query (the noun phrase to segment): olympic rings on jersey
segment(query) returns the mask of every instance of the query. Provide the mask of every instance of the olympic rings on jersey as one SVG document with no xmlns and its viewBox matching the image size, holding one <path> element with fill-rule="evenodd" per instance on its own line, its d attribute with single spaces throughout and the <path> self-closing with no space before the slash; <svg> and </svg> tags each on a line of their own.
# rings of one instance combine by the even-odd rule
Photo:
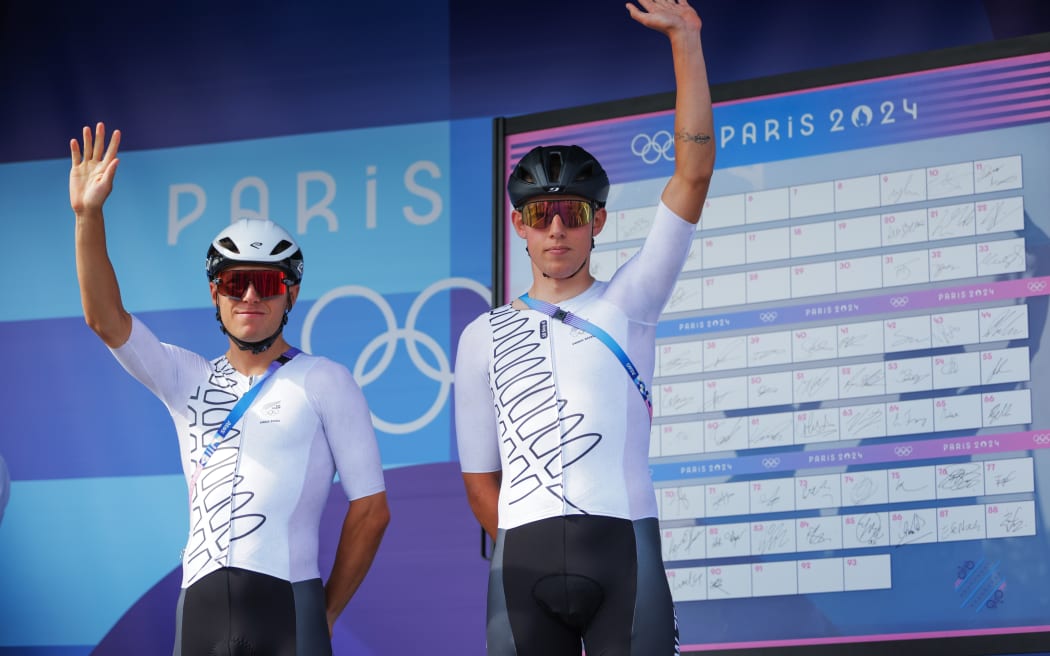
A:
<svg viewBox="0 0 1050 656">
<path fill-rule="evenodd" d="M 654 164 L 663 159 L 667 161 L 674 161 L 674 139 L 671 133 L 666 130 L 660 130 L 650 136 L 644 133 L 639 133 L 631 141 L 631 152 L 642 159 L 646 164 Z"/>
<path fill-rule="evenodd" d="M 343 297 L 361 297 L 372 302 L 383 316 L 386 326 L 385 331 L 370 341 L 358 356 L 352 370 L 354 378 L 362 388 L 379 378 L 388 368 L 394 356 L 399 341 L 404 340 L 412 362 L 421 374 L 441 384 L 437 397 L 423 415 L 409 422 L 397 423 L 380 419 L 373 410 L 371 414 L 376 429 L 391 434 L 409 434 L 425 428 L 438 414 L 447 403 L 454 376 L 449 356 L 435 339 L 417 329 L 416 322 L 425 303 L 436 294 L 448 290 L 460 288 L 477 293 L 489 308 L 491 297 L 491 290 L 475 280 L 458 277 L 438 281 L 425 288 L 413 302 L 408 311 L 404 328 L 399 328 L 391 306 L 382 295 L 369 288 L 358 285 L 341 286 L 327 292 L 315 301 L 306 315 L 302 330 L 301 342 L 305 352 L 311 352 L 311 337 L 314 325 L 322 311 L 331 302 Z M 422 357 L 419 350 L 420 343 L 430 352 L 439 368 L 431 367 Z M 364 369 L 373 354 L 380 348 L 384 349 L 378 361 L 370 371 Z"/>
</svg>

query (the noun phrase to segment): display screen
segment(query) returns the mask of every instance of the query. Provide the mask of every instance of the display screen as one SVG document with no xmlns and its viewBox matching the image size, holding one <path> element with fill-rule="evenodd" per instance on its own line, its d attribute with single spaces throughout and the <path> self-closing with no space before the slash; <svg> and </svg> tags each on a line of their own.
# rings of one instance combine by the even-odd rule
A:
<svg viewBox="0 0 1050 656">
<path fill-rule="evenodd" d="M 910 653 L 997 654 L 1050 649 L 1050 406 L 1038 390 L 1050 388 L 1050 353 L 1042 350 L 1050 277 L 1050 39 L 1041 37 L 714 88 L 716 170 L 692 248 L 657 328 L 650 462 L 658 503 L 665 567 L 676 606 L 683 652 L 828 653 Z M 673 95 L 651 98 L 497 121 L 497 179 L 504 181 L 514 163 L 534 145 L 579 144 L 597 157 L 612 179 L 607 222 L 592 252 L 591 273 L 606 280 L 641 247 L 674 164 Z M 521 241 L 507 225 L 510 209 L 503 186 L 497 214 L 498 302 L 507 302 L 528 289 L 533 275 Z"/>
</svg>

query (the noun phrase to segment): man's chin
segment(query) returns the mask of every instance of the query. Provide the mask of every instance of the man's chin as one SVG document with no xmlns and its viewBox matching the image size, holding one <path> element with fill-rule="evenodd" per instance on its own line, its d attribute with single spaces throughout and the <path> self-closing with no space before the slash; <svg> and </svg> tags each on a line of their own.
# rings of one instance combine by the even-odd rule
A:
<svg viewBox="0 0 1050 656">
<path fill-rule="evenodd" d="M 581 272 L 584 268 L 581 264 L 569 265 L 560 263 L 558 266 L 550 267 L 543 273 L 546 277 L 557 280 L 567 280 L 572 278 Z"/>
<path fill-rule="evenodd" d="M 267 330 L 255 328 L 248 330 L 241 330 L 233 332 L 233 336 L 242 341 L 252 343 L 261 341 L 273 335 L 277 328 L 275 327 Z"/>
</svg>

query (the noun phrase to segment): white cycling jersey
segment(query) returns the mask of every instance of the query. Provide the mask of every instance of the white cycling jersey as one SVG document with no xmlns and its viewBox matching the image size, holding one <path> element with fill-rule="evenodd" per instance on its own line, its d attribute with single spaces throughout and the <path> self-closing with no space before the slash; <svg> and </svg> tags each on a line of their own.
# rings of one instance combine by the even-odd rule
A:
<svg viewBox="0 0 1050 656">
<path fill-rule="evenodd" d="M 499 529 L 508 529 L 545 518 L 576 514 L 593 514 L 633 520 L 656 516 L 656 502 L 648 465 L 650 422 L 647 406 L 620 361 L 604 343 L 587 332 L 569 326 L 535 310 L 518 310 L 508 304 L 481 315 L 466 327 L 459 341 L 455 374 L 455 416 L 461 468 L 465 473 L 503 471 L 498 510 Z M 610 334 L 629 356 L 647 385 L 651 386 L 655 355 L 655 327 L 688 253 L 696 226 L 675 215 L 661 202 L 643 248 L 605 283 L 597 281 L 583 293 L 557 305 L 595 324 Z"/>
<path fill-rule="evenodd" d="M 320 577 L 317 561 L 319 523 L 336 471 L 350 501 L 385 490 L 381 462 L 367 404 L 358 385 L 344 366 L 322 357 L 300 354 L 275 371 L 197 477 L 190 513 L 190 530 L 183 558 L 183 589 L 220 567 L 238 567 L 295 582 Z M 121 365 L 164 403 L 176 425 L 183 470 L 189 485 L 198 461 L 232 408 L 256 378 L 239 374 L 223 356 L 210 361 L 188 350 L 161 342 L 135 317 L 129 341 L 112 351 Z"/>
</svg>

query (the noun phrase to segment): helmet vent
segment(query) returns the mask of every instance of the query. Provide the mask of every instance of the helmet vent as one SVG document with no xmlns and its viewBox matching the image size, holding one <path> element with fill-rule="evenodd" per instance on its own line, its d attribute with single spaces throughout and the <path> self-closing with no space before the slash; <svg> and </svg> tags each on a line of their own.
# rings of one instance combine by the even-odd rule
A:
<svg viewBox="0 0 1050 656">
<path fill-rule="evenodd" d="M 234 253 L 240 253 L 235 242 L 229 237 L 225 237 L 219 241 L 220 245 L 227 250 Z"/>
<path fill-rule="evenodd" d="M 560 151 L 551 153 L 548 165 L 549 177 L 549 181 L 560 181 L 562 165 L 562 157 Z"/>
<path fill-rule="evenodd" d="M 270 255 L 275 255 L 280 253 L 284 251 L 293 246 L 293 244 L 287 240 L 282 240 L 278 242 L 272 250 Z"/>
<path fill-rule="evenodd" d="M 580 182 L 588 179 L 597 174 L 594 172 L 593 161 L 582 168 L 577 175 L 574 180 L 574 182 Z"/>
</svg>

